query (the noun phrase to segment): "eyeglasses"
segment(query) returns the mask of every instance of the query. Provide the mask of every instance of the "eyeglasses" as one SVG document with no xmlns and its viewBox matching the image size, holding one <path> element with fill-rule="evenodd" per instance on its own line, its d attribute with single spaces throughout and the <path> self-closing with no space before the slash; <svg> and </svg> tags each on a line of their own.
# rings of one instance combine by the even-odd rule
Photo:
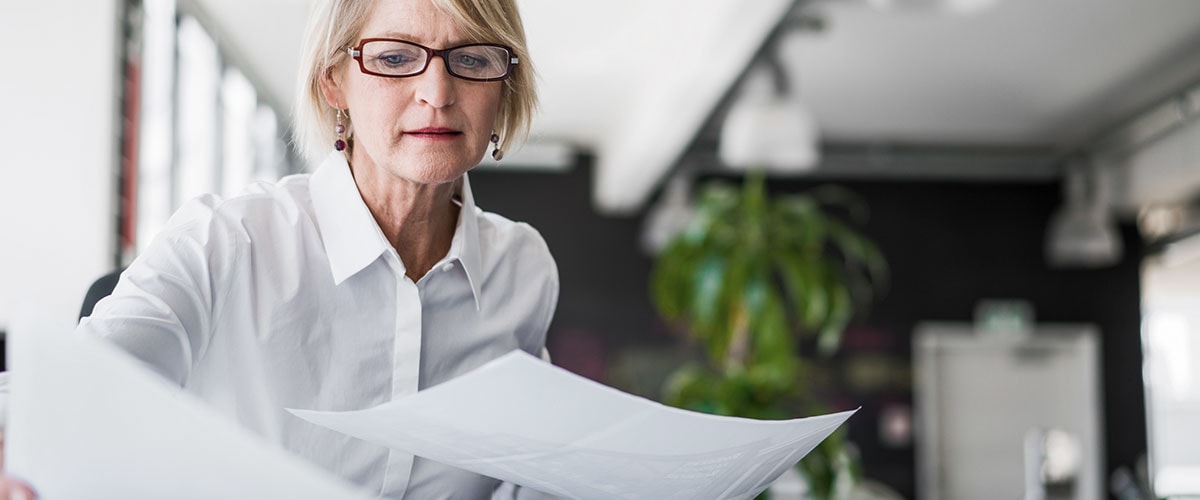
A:
<svg viewBox="0 0 1200 500">
<path fill-rule="evenodd" d="M 368 38 L 360 41 L 357 47 L 350 47 L 345 49 L 353 59 L 357 60 L 363 73 L 377 76 L 398 78 L 416 76 L 426 71 L 434 55 L 441 57 L 449 74 L 465 80 L 476 81 L 494 81 L 508 79 L 511 69 L 520 62 L 509 47 L 493 44 L 467 44 L 440 50 L 432 49 L 409 41 L 379 38 Z"/>
</svg>

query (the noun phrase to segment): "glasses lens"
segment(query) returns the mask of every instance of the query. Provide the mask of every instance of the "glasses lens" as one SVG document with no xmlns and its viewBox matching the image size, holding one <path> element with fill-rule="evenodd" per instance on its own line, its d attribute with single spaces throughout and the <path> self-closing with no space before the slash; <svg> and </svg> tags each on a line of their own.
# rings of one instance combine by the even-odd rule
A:
<svg viewBox="0 0 1200 500">
<path fill-rule="evenodd" d="M 362 62 L 366 69 L 376 73 L 395 76 L 405 76 L 419 73 L 425 68 L 427 53 L 420 47 L 409 43 L 398 41 L 384 41 L 378 40 L 365 43 L 362 48 Z"/>
<path fill-rule="evenodd" d="M 462 78 L 475 79 L 492 79 L 501 78 L 507 75 L 510 63 L 510 53 L 505 47 L 491 45 L 470 45 L 452 49 L 447 55 L 447 63 L 451 73 Z"/>
</svg>

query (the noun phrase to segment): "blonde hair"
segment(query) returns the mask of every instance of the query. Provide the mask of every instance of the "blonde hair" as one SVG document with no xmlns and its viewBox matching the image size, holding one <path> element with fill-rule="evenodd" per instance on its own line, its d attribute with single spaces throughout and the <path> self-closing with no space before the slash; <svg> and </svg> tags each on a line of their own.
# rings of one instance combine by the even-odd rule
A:
<svg viewBox="0 0 1200 500">
<path fill-rule="evenodd" d="M 319 81 L 323 73 L 352 60 L 344 49 L 354 44 L 371 11 L 374 0 L 317 0 L 307 24 L 295 105 L 293 139 L 298 150 L 313 162 L 318 162 L 327 155 L 337 137 L 335 131 L 337 110 L 326 102 Z M 501 138 L 500 149 L 507 149 L 514 141 L 519 143 L 527 137 L 531 120 L 537 105 L 534 68 L 529 57 L 523 25 L 514 0 L 430 0 L 438 9 L 452 18 L 458 28 L 472 41 L 496 43 L 511 47 L 520 61 L 503 84 L 496 132 Z M 346 118 L 346 137 L 351 137 L 353 129 L 350 119 Z"/>
</svg>

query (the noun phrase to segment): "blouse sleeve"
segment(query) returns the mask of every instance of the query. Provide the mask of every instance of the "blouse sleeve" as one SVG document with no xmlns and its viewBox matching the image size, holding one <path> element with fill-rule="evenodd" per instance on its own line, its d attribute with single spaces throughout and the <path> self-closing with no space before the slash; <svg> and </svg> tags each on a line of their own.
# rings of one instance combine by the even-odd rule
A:
<svg viewBox="0 0 1200 500">
<path fill-rule="evenodd" d="M 244 241 L 217 214 L 218 198 L 205 196 L 188 203 L 173 215 L 166 228 L 123 273 L 112 294 L 99 302 L 89 317 L 82 320 L 77 332 L 105 337 L 144 362 L 161 375 L 180 385 L 185 385 L 194 362 L 202 356 L 210 338 L 211 326 L 220 312 L 239 259 L 239 249 Z"/>
<path fill-rule="evenodd" d="M 560 290 L 559 276 L 557 264 L 544 239 L 538 231 L 526 223 L 517 223 L 524 233 L 523 248 L 525 252 L 520 275 L 528 277 L 530 283 L 538 292 L 538 296 L 530 311 L 534 334 L 535 344 L 526 350 L 531 354 L 539 355 L 545 361 L 550 362 L 550 354 L 546 347 L 547 334 L 557 308 Z"/>
</svg>

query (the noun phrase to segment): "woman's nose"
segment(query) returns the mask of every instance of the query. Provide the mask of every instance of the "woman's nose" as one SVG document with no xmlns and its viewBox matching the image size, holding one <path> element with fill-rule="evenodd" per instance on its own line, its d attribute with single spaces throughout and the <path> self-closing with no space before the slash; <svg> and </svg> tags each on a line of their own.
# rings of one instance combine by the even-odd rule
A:
<svg viewBox="0 0 1200 500">
<path fill-rule="evenodd" d="M 452 105 L 456 97 L 455 77 L 449 73 L 441 56 L 434 56 L 425 72 L 415 77 L 417 86 L 416 97 L 420 102 L 436 108 L 440 108 Z"/>
</svg>

